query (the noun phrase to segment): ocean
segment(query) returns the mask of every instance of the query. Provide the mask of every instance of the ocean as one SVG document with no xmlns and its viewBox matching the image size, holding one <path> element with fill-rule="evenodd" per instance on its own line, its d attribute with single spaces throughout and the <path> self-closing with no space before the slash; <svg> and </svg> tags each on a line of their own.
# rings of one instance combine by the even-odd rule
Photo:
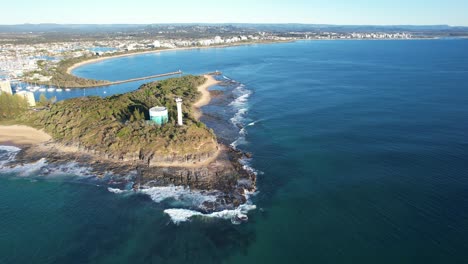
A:
<svg viewBox="0 0 468 264">
<path fill-rule="evenodd" d="M 167 52 L 112 59 L 74 69 L 74 74 L 88 78 L 115 80 L 145 76 L 182 69 L 185 74 L 199 74 L 220 70 L 226 83 L 212 88 L 223 92 L 204 107 L 202 120 L 217 133 L 221 141 L 254 155 L 244 163 L 256 171 L 258 192 L 250 196 L 249 222 L 234 224 L 227 215 L 193 216 L 197 212 L 185 210 L 187 204 L 206 198 L 204 194 L 173 187 L 137 193 L 109 189 L 107 185 L 76 164 L 58 168 L 48 167 L 47 160 L 13 169 L 4 168 L 4 161 L 14 158 L 15 148 L 0 146 L 0 263 L 343 263 L 467 263 L 468 256 L 468 39 L 440 39 L 436 40 L 374 41 L 314 41 Z M 111 87 L 50 93 L 61 99 L 85 95 L 107 96 L 137 89 L 140 83 L 128 83 Z M 174 208 L 180 214 L 170 215 Z"/>
</svg>

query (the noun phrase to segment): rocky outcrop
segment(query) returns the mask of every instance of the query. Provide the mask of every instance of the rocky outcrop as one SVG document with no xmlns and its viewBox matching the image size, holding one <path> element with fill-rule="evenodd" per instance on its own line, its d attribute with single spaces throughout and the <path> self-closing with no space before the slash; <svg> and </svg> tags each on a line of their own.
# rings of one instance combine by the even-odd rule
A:
<svg viewBox="0 0 468 264">
<path fill-rule="evenodd" d="M 80 152 L 103 159 L 115 162 L 138 163 L 144 164 L 150 167 L 165 166 L 174 166 L 179 165 L 183 166 L 200 164 L 208 162 L 216 157 L 219 152 L 219 147 L 215 147 L 212 151 L 180 154 L 175 153 L 171 153 L 164 155 L 141 150 L 135 151 L 126 151 L 125 149 L 118 151 L 101 151 L 91 147 L 84 147 L 78 144 L 72 144 L 52 143 L 51 146 L 55 145 L 57 149 L 64 148 L 73 148 Z"/>
<path fill-rule="evenodd" d="M 108 182 L 110 186 L 117 183 L 123 186 L 130 181 L 135 183 L 135 188 L 143 187 L 167 186 L 172 185 L 190 187 L 191 189 L 211 191 L 217 191 L 221 194 L 216 202 L 208 202 L 204 206 L 207 212 L 229 208 L 233 208 L 245 202 L 245 191 L 254 191 L 256 184 L 256 175 L 249 171 L 245 170 L 239 160 L 245 158 L 245 154 L 227 147 L 222 146 L 217 158 L 212 162 L 208 164 L 194 167 L 176 167 L 148 166 L 144 162 L 127 161 L 117 162 L 88 153 L 68 149 L 64 151 L 63 147 L 48 143 L 50 144 L 23 148 L 17 155 L 15 161 L 10 164 L 12 166 L 35 162 L 43 158 L 47 160 L 48 164 L 62 165 L 72 162 L 77 163 L 83 166 L 90 167 L 92 174 L 102 178 L 110 173 L 115 176 Z M 132 175 L 129 179 L 128 175 Z"/>
</svg>

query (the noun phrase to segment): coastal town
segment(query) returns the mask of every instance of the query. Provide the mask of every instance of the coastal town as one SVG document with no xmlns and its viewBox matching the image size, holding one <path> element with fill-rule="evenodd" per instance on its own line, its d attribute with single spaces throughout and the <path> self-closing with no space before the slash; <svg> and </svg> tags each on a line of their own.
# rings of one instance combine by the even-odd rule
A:
<svg viewBox="0 0 468 264">
<path fill-rule="evenodd" d="M 149 37 L 132 37 L 131 34 L 121 35 L 103 40 L 69 39 L 56 42 L 21 43 L 6 39 L 0 41 L 0 79 L 20 79 L 27 82 L 49 82 L 53 76 L 42 73 L 41 68 L 55 68 L 60 61 L 72 58 L 87 57 L 110 56 L 114 54 L 120 54 L 165 49 L 210 47 L 275 42 L 282 42 L 302 40 L 371 39 L 410 39 L 414 37 L 410 34 L 405 32 L 385 33 L 375 33 L 362 32 L 343 33 L 331 32 L 297 32 L 277 33 L 258 31 L 260 32 L 245 32 L 249 34 L 226 35 L 226 34 L 200 38 L 175 38 L 164 31 L 160 31 Z"/>
</svg>

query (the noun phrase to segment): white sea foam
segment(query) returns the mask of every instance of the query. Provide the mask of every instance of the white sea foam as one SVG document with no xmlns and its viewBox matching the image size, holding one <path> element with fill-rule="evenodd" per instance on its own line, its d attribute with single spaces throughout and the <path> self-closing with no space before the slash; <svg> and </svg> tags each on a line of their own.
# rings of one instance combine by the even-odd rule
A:
<svg viewBox="0 0 468 264">
<path fill-rule="evenodd" d="M 215 202 L 217 198 L 216 192 L 207 192 L 191 190 L 182 186 L 168 186 L 166 187 L 153 187 L 147 188 L 140 190 L 140 192 L 149 195 L 153 201 L 159 203 L 166 200 L 172 200 L 173 204 L 190 207 L 203 208 L 203 204 L 206 202 Z"/>
<path fill-rule="evenodd" d="M 14 173 L 18 175 L 19 176 L 29 176 L 31 175 L 40 173 L 41 169 L 48 165 L 47 164 L 46 160 L 43 158 L 35 162 L 19 165 L 17 165 L 13 167 L 6 165 L 6 163 L 0 164 L 0 168 L 3 172 L 10 173 Z M 13 157 L 9 157 L 14 159 L 14 155 Z M 10 159 L 8 162 L 13 160 Z"/>
<path fill-rule="evenodd" d="M 13 146 L 8 146 L 0 145 L 0 151 L 11 152 L 17 152 L 21 150 L 20 148 Z"/>
<path fill-rule="evenodd" d="M 107 190 L 112 193 L 119 194 L 126 192 L 125 190 L 120 190 L 122 189 L 108 187 Z"/>
<path fill-rule="evenodd" d="M 21 149 L 16 147 L 10 146 L 6 146 L 0 145 L 0 169 L 5 169 L 4 166 L 8 163 L 14 160 L 17 154 Z"/>
<path fill-rule="evenodd" d="M 153 201 L 160 203 L 167 200 L 176 201 L 172 203 L 186 208 L 173 208 L 164 210 L 164 213 L 168 214 L 173 222 L 177 224 L 183 222 L 188 221 L 191 217 L 196 216 L 211 218 L 217 218 L 230 219 L 234 223 L 238 223 L 241 218 L 247 219 L 247 212 L 256 208 L 255 205 L 248 203 L 244 204 L 233 210 L 226 210 L 205 214 L 195 210 L 185 209 L 188 207 L 202 209 L 205 202 L 216 202 L 218 192 L 208 192 L 189 190 L 191 189 L 178 186 L 169 186 L 167 187 L 153 187 L 140 190 L 140 192 L 149 195 Z M 122 191 L 118 189 L 108 188 L 109 191 L 117 193 L 121 193 Z M 246 197 L 248 198 L 250 194 L 246 191 Z"/>
<path fill-rule="evenodd" d="M 243 122 L 246 114 L 248 110 L 248 108 L 240 108 L 232 118 L 230 119 L 231 123 L 237 127 L 241 127 L 243 126 Z"/>
<path fill-rule="evenodd" d="M 25 165 L 15 167 L 15 169 L 17 169 L 20 171 L 16 171 L 22 176 L 29 176 L 37 173 L 40 172 L 43 167 L 47 166 L 47 162 L 45 158 L 41 158 L 41 159 L 35 162 L 27 164 L 23 164 Z"/>
<path fill-rule="evenodd" d="M 241 95 L 237 97 L 234 101 L 229 104 L 230 106 L 239 107 L 239 108 L 244 106 L 247 102 L 251 94 L 251 93 L 249 90 L 243 89 L 239 92 L 243 93 Z M 241 88 L 243 88 L 242 86 Z"/>
<path fill-rule="evenodd" d="M 94 176 L 90 168 L 79 164 L 75 162 L 72 162 L 63 164 L 49 164 L 45 158 L 42 158 L 34 162 L 20 164 L 16 164 L 13 166 L 9 165 L 9 163 L 15 160 L 17 154 L 21 149 L 15 147 L 5 146 L 0 146 L 0 171 L 8 173 L 13 173 L 19 176 L 48 176 L 71 175 L 76 176 L 89 177 Z"/>
<path fill-rule="evenodd" d="M 242 164 L 244 170 L 245 170 L 256 175 L 261 174 L 263 174 L 263 172 L 255 169 L 251 166 L 251 162 L 252 160 L 253 159 L 244 157 L 239 160 L 240 164 Z"/>
<path fill-rule="evenodd" d="M 240 145 L 244 145 L 248 144 L 248 143 L 245 138 L 245 136 L 239 136 L 235 141 L 230 144 L 231 147 L 235 149 Z"/>
<path fill-rule="evenodd" d="M 239 134 L 243 136 L 247 135 L 247 131 L 244 126 L 241 130 L 240 128 Z"/>
<path fill-rule="evenodd" d="M 47 166 L 47 175 L 55 176 L 56 175 L 70 175 L 82 177 L 92 177 L 96 176 L 92 172 L 91 168 L 86 166 L 80 165 L 79 163 L 73 162 L 69 162 L 69 163 L 51 166 Z"/>
<path fill-rule="evenodd" d="M 236 111 L 234 115 L 230 120 L 232 124 L 240 129 L 239 136 L 235 141 L 230 144 L 233 148 L 237 149 L 238 145 L 244 145 L 248 144 L 245 137 L 247 133 L 246 128 L 245 130 L 246 117 L 249 108 L 248 105 L 248 100 L 252 92 L 246 88 L 244 84 L 240 84 L 233 90 L 233 94 L 237 96 L 229 105 L 229 106 L 233 107 Z"/>
<path fill-rule="evenodd" d="M 182 222 L 189 221 L 192 217 L 197 216 L 208 218 L 219 218 L 224 219 L 231 220 L 231 222 L 235 224 L 239 224 L 241 218 L 246 218 L 249 211 L 256 209 L 256 206 L 252 204 L 244 204 L 233 210 L 225 210 L 217 212 L 210 213 L 208 214 L 204 214 L 200 212 L 186 209 L 167 209 L 163 212 L 169 215 L 173 223 L 178 224 Z"/>
</svg>

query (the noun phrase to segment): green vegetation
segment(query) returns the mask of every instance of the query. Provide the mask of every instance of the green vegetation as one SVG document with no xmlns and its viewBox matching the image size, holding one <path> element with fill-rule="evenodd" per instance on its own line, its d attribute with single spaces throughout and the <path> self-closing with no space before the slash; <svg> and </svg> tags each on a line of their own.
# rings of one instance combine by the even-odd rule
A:
<svg viewBox="0 0 468 264">
<path fill-rule="evenodd" d="M 180 161 L 179 157 L 191 158 L 212 156 L 217 146 L 214 133 L 193 117 L 191 106 L 200 96 L 196 88 L 206 80 L 200 76 L 185 76 L 178 78 L 174 78 L 142 85 L 137 91 L 105 98 L 95 97 L 86 97 L 70 99 L 53 104 L 49 109 L 22 116 L 21 122 L 43 129 L 55 139 L 65 144 L 75 145 L 88 150 L 117 159 L 131 159 L 152 160 L 159 156 L 174 157 Z M 169 123 L 160 127 L 149 120 L 149 109 L 154 106 L 166 106 L 169 111 Z M 174 99 L 179 96 L 183 98 L 184 127 L 176 126 L 176 104 Z"/>
<path fill-rule="evenodd" d="M 49 107 L 57 101 L 57 100 L 56 96 L 54 96 L 49 99 L 48 100 L 44 93 L 40 94 L 40 97 L 38 102 L 36 102 L 37 106 L 42 107 Z"/>
<path fill-rule="evenodd" d="M 35 83 L 46 85 L 51 85 L 63 87 L 85 87 L 94 86 L 105 85 L 109 83 L 108 81 L 88 79 L 78 77 L 68 73 L 67 71 L 69 67 L 73 66 L 74 64 L 82 62 L 87 60 L 92 59 L 92 57 L 86 56 L 81 56 L 83 57 L 71 58 L 62 60 L 56 65 L 49 65 L 46 61 L 40 60 L 37 62 L 38 66 L 38 70 L 32 71 L 25 74 L 25 77 L 31 79 L 34 74 L 39 74 L 45 76 L 52 76 L 52 80 L 45 82 L 41 82 L 36 79 L 32 79 Z"/>
<path fill-rule="evenodd" d="M 27 102 L 23 97 L 19 96 L 12 95 L 7 93 L 0 93 L 0 120 L 9 120 L 17 118 L 20 115 L 27 111 L 28 107 L 28 103 Z"/>
</svg>

